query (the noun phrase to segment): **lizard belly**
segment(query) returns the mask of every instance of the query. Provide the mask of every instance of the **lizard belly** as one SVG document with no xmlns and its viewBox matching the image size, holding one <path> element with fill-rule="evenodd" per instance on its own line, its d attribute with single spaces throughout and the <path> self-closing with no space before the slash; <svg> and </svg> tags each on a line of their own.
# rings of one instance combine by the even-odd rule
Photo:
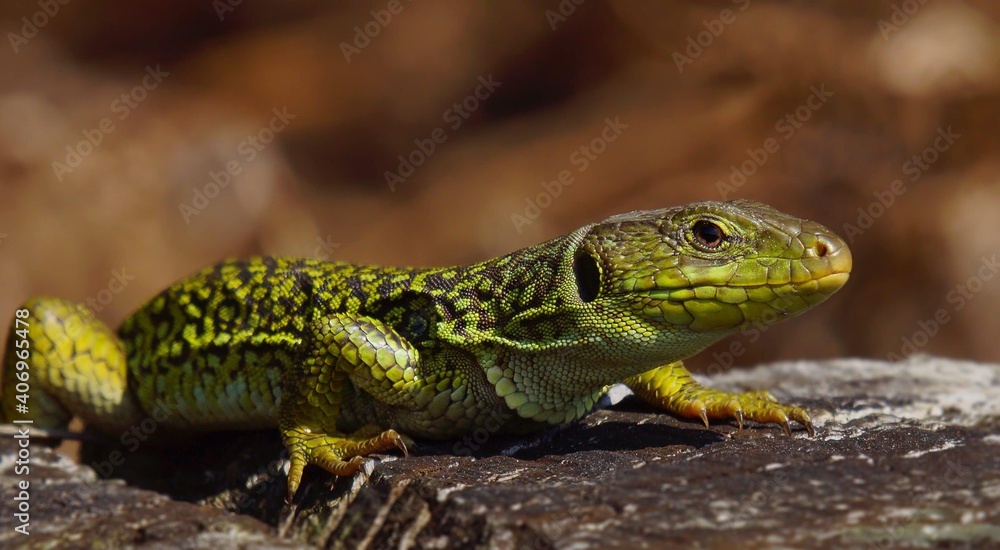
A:
<svg viewBox="0 0 1000 550">
<path fill-rule="evenodd" d="M 194 350 L 181 360 L 160 359 L 149 368 L 138 358 L 129 361 L 130 378 L 142 408 L 169 429 L 190 429 L 206 431 L 268 428 L 276 426 L 281 395 L 281 364 L 274 352 L 255 346 L 238 345 L 230 347 Z"/>
<path fill-rule="evenodd" d="M 367 425 L 375 425 L 385 429 L 391 428 L 413 437 L 434 440 L 443 440 L 460 438 L 472 435 L 487 437 L 495 432 L 512 434 L 538 432 L 550 428 L 551 424 L 522 418 L 504 402 L 482 376 L 478 383 L 467 383 L 461 386 L 461 393 L 445 392 L 437 394 L 437 405 L 414 409 L 386 404 L 348 381 L 343 391 L 343 400 L 337 424 L 339 430 L 348 433 Z"/>
<path fill-rule="evenodd" d="M 460 415 L 454 410 L 450 418 L 445 411 L 422 409 L 413 409 L 385 404 L 370 394 L 349 383 L 343 392 L 343 401 L 337 421 L 337 429 L 346 433 L 350 433 L 367 425 L 374 425 L 384 429 L 394 429 L 413 437 L 438 440 L 459 437 L 470 433 L 482 425 L 482 421 L 490 416 L 489 409 L 471 401 Z M 503 418 L 502 410 L 497 416 Z"/>
</svg>

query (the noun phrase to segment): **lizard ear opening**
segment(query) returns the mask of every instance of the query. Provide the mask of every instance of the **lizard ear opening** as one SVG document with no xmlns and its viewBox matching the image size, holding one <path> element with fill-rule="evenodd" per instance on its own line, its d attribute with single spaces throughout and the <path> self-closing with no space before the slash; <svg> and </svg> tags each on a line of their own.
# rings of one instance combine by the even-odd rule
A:
<svg viewBox="0 0 1000 550">
<path fill-rule="evenodd" d="M 582 250 L 578 250 L 574 259 L 573 269 L 577 287 L 581 300 L 585 303 L 591 302 L 597 298 L 599 294 L 601 285 L 601 274 L 599 266 L 593 256 Z"/>
</svg>

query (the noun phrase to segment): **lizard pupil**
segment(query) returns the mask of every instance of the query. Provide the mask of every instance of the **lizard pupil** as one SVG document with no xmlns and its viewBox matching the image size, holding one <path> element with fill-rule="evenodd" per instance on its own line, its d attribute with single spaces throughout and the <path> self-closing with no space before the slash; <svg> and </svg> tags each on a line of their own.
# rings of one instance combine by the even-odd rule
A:
<svg viewBox="0 0 1000 550">
<path fill-rule="evenodd" d="M 695 237 L 700 244 L 708 248 L 715 248 L 719 246 L 725 236 L 721 228 L 714 223 L 708 221 L 698 220 L 694 225 L 692 229 Z"/>
<path fill-rule="evenodd" d="M 600 270 L 595 259 L 588 253 L 581 251 L 575 256 L 573 268 L 577 286 L 580 297 L 583 302 L 587 303 L 591 302 L 597 298 L 600 290 L 601 278 Z"/>
</svg>

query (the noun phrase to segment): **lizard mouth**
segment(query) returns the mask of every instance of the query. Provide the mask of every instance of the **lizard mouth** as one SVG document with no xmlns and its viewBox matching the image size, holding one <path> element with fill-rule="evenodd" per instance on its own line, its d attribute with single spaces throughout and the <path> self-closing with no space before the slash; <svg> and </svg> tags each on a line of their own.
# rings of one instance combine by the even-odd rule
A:
<svg viewBox="0 0 1000 550">
<path fill-rule="evenodd" d="M 781 283 L 769 282 L 715 285 L 707 284 L 678 288 L 661 288 L 634 293 L 638 296 L 656 300 L 665 300 L 682 302 L 694 299 L 713 300 L 735 304 L 749 300 L 763 302 L 768 301 L 768 293 L 806 296 L 815 294 L 820 295 L 831 295 L 845 285 L 849 278 L 849 273 L 843 272 L 823 275 L 803 281 L 794 281 Z M 755 300 L 755 296 L 763 297 Z"/>
<path fill-rule="evenodd" d="M 808 249 L 800 258 L 754 258 L 707 270 L 695 267 L 683 277 L 687 285 L 672 287 L 661 287 L 635 293 L 634 307 L 651 316 L 660 316 L 671 324 L 685 326 L 694 331 L 730 330 L 746 323 L 771 322 L 799 314 L 825 300 L 847 283 L 852 266 L 850 249 L 838 238 L 816 239 L 817 245 Z"/>
</svg>

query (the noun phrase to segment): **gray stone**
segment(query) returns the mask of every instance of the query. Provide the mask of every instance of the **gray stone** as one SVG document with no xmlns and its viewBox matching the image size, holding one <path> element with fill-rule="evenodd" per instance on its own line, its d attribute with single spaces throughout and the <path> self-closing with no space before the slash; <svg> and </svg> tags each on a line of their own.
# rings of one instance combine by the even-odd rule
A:
<svg viewBox="0 0 1000 550">
<path fill-rule="evenodd" d="M 0 487 L 3 497 L 0 506 L 0 548 L 116 548 L 140 546 L 147 548 L 300 548 L 306 545 L 277 537 L 272 527 L 252 517 L 235 515 L 218 509 L 174 500 L 163 494 L 127 486 L 120 480 L 101 479 L 92 468 L 79 465 L 45 447 L 31 445 L 29 458 L 20 465 L 28 465 L 29 472 L 15 470 L 18 445 L 8 435 L 0 439 Z M 29 518 L 26 526 L 15 514 L 21 511 L 22 502 L 27 502 Z M 27 488 L 22 492 L 21 482 L 28 482 Z M 20 526 L 28 535 L 15 531 Z"/>
<path fill-rule="evenodd" d="M 92 525 L 64 519 L 75 514 L 106 517 L 122 508 L 121 500 L 103 495 L 127 490 L 137 505 L 159 509 L 159 520 L 143 523 L 143 533 L 171 530 L 200 545 L 200 538 L 215 517 L 246 527 L 236 537 L 265 536 L 251 515 L 275 527 L 281 536 L 327 547 L 520 548 L 980 548 L 1000 545 L 1000 366 L 918 356 L 902 363 L 861 360 L 781 363 L 725 373 L 712 380 L 713 386 L 733 390 L 769 388 L 780 400 L 803 405 L 813 413 L 818 435 L 810 439 L 801 428 L 788 437 L 776 426 L 749 425 L 741 432 L 728 423 L 707 428 L 657 413 L 617 388 L 609 405 L 576 423 L 535 436 L 516 438 L 481 432 L 456 442 L 420 444 L 408 458 L 387 455 L 372 461 L 368 483 L 362 478 L 339 479 L 309 467 L 293 509 L 283 506 L 286 461 L 276 433 L 239 434 L 197 442 L 184 452 L 141 449 L 113 474 L 132 483 L 203 505 L 180 503 L 112 481 L 63 486 L 59 511 L 32 517 L 33 524 L 63 537 L 78 532 L 81 540 L 104 535 Z M 5 495 L 10 485 L 9 453 L 3 460 Z M 90 457 L 107 456 L 108 449 L 90 448 Z M 228 516 L 218 508 L 241 512 L 244 516 Z M 46 469 L 37 478 L 62 475 Z"/>
</svg>

